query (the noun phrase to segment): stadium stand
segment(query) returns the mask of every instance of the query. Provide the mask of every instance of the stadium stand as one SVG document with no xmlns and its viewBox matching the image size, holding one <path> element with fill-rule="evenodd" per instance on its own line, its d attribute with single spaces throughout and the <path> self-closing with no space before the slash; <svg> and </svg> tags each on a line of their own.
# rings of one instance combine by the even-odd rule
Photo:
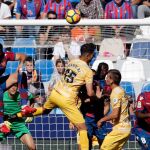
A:
<svg viewBox="0 0 150 150">
<path fill-rule="evenodd" d="M 124 45 L 122 39 L 118 38 L 105 38 L 101 43 L 101 45 L 98 58 L 103 59 L 108 59 L 116 61 L 118 58 L 119 57 L 124 57 L 124 48 L 125 50 Z"/>
<path fill-rule="evenodd" d="M 11 74 L 15 72 L 16 72 L 16 70 L 19 64 L 19 61 L 8 61 L 7 64 L 5 72 L 6 76 L 7 74 Z"/>
<path fill-rule="evenodd" d="M 35 63 L 35 68 L 39 70 L 41 73 L 41 80 L 42 82 L 46 82 L 49 81 L 54 70 L 54 65 L 52 60 L 40 59 L 42 60 L 36 60 Z"/>
<path fill-rule="evenodd" d="M 131 57 L 145 59 L 150 59 L 150 38 L 149 40 L 147 39 L 135 39 L 132 43 L 129 56 Z"/>
<path fill-rule="evenodd" d="M 133 100 L 137 99 L 135 97 L 135 92 L 134 87 L 132 83 L 127 81 L 122 81 L 120 84 L 123 89 L 125 90 L 127 95 L 131 96 L 132 100 Z"/>
<path fill-rule="evenodd" d="M 16 53 L 20 52 L 18 53 L 24 53 L 28 55 L 33 57 L 34 59 L 35 55 L 35 51 L 36 43 L 34 38 L 16 38 L 14 42 L 14 44 L 12 48 L 12 51 Z"/>
<path fill-rule="evenodd" d="M 142 63 L 139 59 L 133 58 L 127 58 L 123 63 L 121 70 L 122 77 L 122 81 L 127 81 L 134 82 L 145 81 L 146 79 L 144 71 L 144 67 Z"/>
<path fill-rule="evenodd" d="M 142 93 L 145 92 L 150 92 L 150 82 L 145 82 L 142 87 L 141 91 Z"/>
</svg>

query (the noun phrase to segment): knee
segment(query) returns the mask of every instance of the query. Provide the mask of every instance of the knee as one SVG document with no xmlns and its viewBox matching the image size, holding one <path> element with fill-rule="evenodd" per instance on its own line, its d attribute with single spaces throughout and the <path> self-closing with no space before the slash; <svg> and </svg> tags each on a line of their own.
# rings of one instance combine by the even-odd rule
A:
<svg viewBox="0 0 150 150">
<path fill-rule="evenodd" d="M 29 150 L 36 150 L 36 148 L 35 143 L 34 145 L 30 145 L 28 146 Z"/>
<path fill-rule="evenodd" d="M 76 124 L 76 128 L 77 127 L 79 131 L 82 130 L 87 130 L 87 128 L 85 124 L 86 123 L 79 123 L 81 124 Z"/>
</svg>

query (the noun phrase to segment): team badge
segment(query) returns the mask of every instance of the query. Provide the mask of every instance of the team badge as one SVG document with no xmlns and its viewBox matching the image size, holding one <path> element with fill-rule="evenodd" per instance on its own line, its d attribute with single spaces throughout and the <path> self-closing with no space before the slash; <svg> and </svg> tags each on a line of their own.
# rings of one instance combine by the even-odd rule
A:
<svg viewBox="0 0 150 150">
<path fill-rule="evenodd" d="M 115 105 L 118 101 L 118 99 L 116 98 L 115 99 L 114 97 L 113 102 Z"/>
<path fill-rule="evenodd" d="M 142 102 L 138 101 L 137 106 L 137 108 L 141 108 L 141 103 Z"/>
</svg>

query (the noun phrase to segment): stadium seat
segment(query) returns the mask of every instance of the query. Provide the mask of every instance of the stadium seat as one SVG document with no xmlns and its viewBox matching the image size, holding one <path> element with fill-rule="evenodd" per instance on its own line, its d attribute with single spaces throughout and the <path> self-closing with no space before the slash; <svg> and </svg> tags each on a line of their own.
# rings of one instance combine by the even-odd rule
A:
<svg viewBox="0 0 150 150">
<path fill-rule="evenodd" d="M 141 91 L 142 93 L 145 92 L 150 92 L 150 82 L 147 82 L 143 84 Z"/>
<path fill-rule="evenodd" d="M 7 74 L 11 74 L 15 72 L 16 72 L 16 70 L 19 64 L 19 61 L 8 61 L 7 64 L 5 72 L 6 76 Z"/>
<path fill-rule="evenodd" d="M 92 69 L 96 71 L 100 62 L 101 64 L 103 62 L 108 64 L 109 68 L 109 69 L 113 69 L 114 67 L 114 66 L 111 60 L 97 60 L 93 63 L 92 68 Z"/>
<path fill-rule="evenodd" d="M 25 54 L 30 56 L 35 57 L 36 52 L 35 47 L 36 49 L 36 43 L 34 38 L 17 38 L 16 40 L 15 38 L 14 44 L 12 48 L 12 51 L 16 53 L 25 53 Z"/>
<path fill-rule="evenodd" d="M 122 39 L 116 38 L 105 38 L 101 43 L 99 54 L 98 58 L 101 59 L 107 59 L 115 61 L 119 58 L 117 57 L 124 57 L 124 49 L 125 49 Z"/>
<path fill-rule="evenodd" d="M 149 40 L 147 39 L 143 40 L 145 39 L 138 39 L 134 40 L 132 44 L 130 49 L 130 53 L 129 56 L 131 57 L 145 59 L 150 59 L 150 38 Z"/>
<path fill-rule="evenodd" d="M 144 67 L 142 63 L 143 62 L 138 59 L 134 58 L 128 58 L 128 59 L 124 61 L 121 69 L 122 79 L 122 81 L 137 82 L 141 81 L 145 81 L 146 79 L 144 71 Z"/>
<path fill-rule="evenodd" d="M 135 92 L 134 87 L 132 83 L 127 81 L 122 81 L 120 84 L 120 85 L 125 91 L 127 95 L 131 96 L 132 99 L 135 100 Z"/>
<path fill-rule="evenodd" d="M 4 45 L 4 41 L 2 37 L 0 37 L 0 42 L 3 46 Z"/>
<path fill-rule="evenodd" d="M 44 82 L 48 82 L 49 81 L 54 70 L 54 66 L 53 61 L 49 60 L 42 59 L 40 60 L 36 60 L 35 63 L 35 68 L 39 70 L 41 73 L 41 81 Z"/>
</svg>

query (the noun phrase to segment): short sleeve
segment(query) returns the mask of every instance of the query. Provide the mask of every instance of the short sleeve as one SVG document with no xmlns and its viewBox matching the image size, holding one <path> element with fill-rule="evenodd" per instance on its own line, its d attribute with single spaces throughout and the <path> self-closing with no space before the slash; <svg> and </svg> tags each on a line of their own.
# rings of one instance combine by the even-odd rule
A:
<svg viewBox="0 0 150 150">
<path fill-rule="evenodd" d="M 15 59 L 15 53 L 11 52 L 6 52 L 5 55 L 6 60 L 9 61 L 14 61 Z"/>
<path fill-rule="evenodd" d="M 144 98 L 142 94 L 140 94 L 137 99 L 136 106 L 136 111 L 143 111 L 144 109 L 143 102 L 144 104 Z"/>
<path fill-rule="evenodd" d="M 118 93 L 114 93 L 113 97 L 111 98 L 111 102 L 113 109 L 116 108 L 121 107 L 121 101 L 124 95 L 124 91 L 123 93 L 122 91 Z"/>
<path fill-rule="evenodd" d="M 89 71 L 87 71 L 85 79 L 85 83 L 88 84 L 93 83 L 93 73 L 90 69 Z"/>
</svg>

